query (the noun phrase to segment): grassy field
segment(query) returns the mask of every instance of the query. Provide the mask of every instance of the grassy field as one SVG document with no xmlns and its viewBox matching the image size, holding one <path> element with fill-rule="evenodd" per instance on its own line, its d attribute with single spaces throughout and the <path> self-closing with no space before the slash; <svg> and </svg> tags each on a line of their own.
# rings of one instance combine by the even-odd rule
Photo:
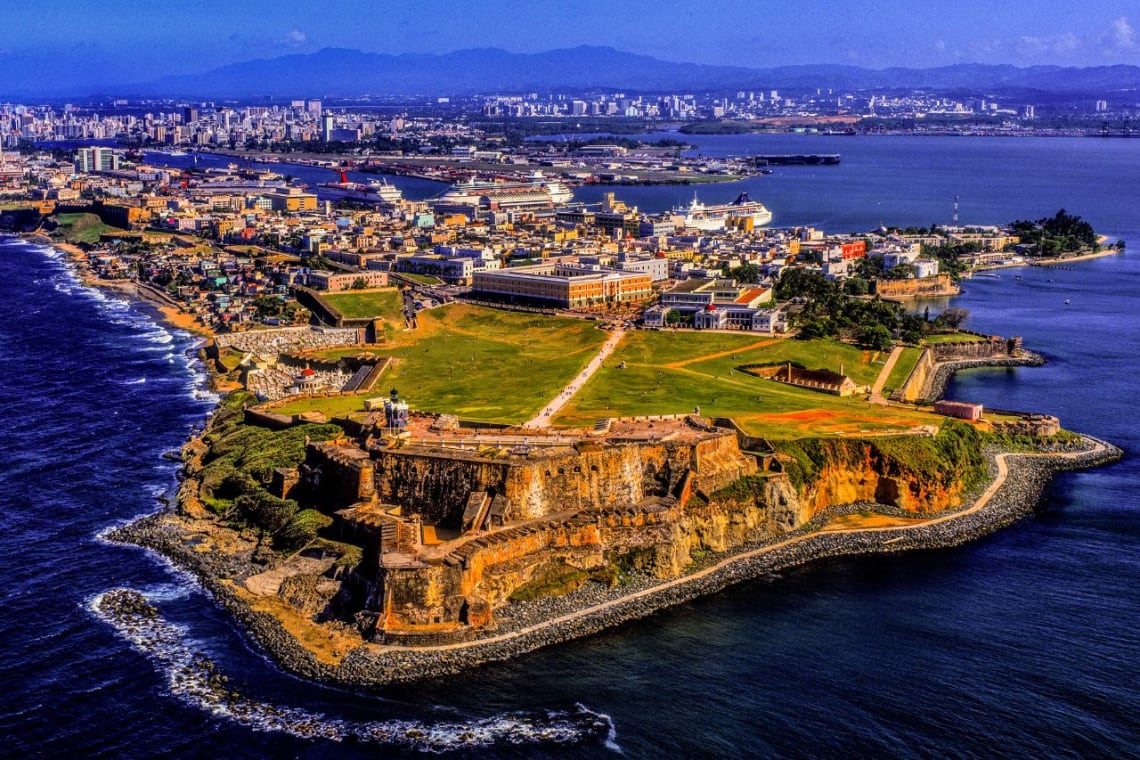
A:
<svg viewBox="0 0 1140 760">
<path fill-rule="evenodd" d="M 423 285 L 437 285 L 442 284 L 442 280 L 436 277 L 428 275 L 424 275 L 413 273 L 402 272 L 399 276 Z"/>
<path fill-rule="evenodd" d="M 403 322 L 401 300 L 398 289 L 394 288 L 375 289 L 322 294 L 323 298 L 341 312 L 344 318 L 351 319 L 381 317 L 390 321 Z"/>
<path fill-rule="evenodd" d="M 924 339 L 926 343 L 965 342 L 984 342 L 987 338 L 970 333 L 954 332 L 952 333 L 938 333 L 927 335 Z"/>
<path fill-rule="evenodd" d="M 86 213 L 56 214 L 55 221 L 60 225 L 53 235 L 63 238 L 66 242 L 76 244 L 82 243 L 91 244 L 98 243 L 101 234 L 123 232 L 121 229 L 109 226 L 103 223 L 97 215 Z"/>
<path fill-rule="evenodd" d="M 520 423 L 530 418 L 587 364 L 607 336 L 591 322 L 493 310 L 461 303 L 419 313 L 419 328 L 414 331 L 394 330 L 392 344 L 377 347 L 375 351 L 398 360 L 368 397 L 383 396 L 394 386 L 414 409 L 453 413 L 465 418 L 497 422 Z M 364 396 L 341 398 L 300 400 L 278 410 L 286 415 L 316 409 L 335 416 L 363 411 Z M 343 349 L 321 354 L 333 356 Z"/>
<path fill-rule="evenodd" d="M 773 365 L 790 361 L 810 369 L 844 370 L 858 385 L 872 385 L 888 355 L 833 341 L 801 341 L 751 334 L 654 331 L 629 331 L 612 356 L 554 421 L 560 425 L 591 426 L 599 417 L 686 413 L 698 406 L 705 417 L 732 416 L 746 431 L 778 440 L 814 436 L 900 433 L 922 425 L 939 426 L 944 418 L 908 408 L 868 404 L 862 397 L 842 398 L 776 383 L 741 371 L 743 365 Z M 516 424 L 531 417 L 590 360 L 607 335 L 590 322 L 500 311 L 463 304 L 454 304 L 419 314 L 419 330 L 393 330 L 391 342 L 371 350 L 397 359 L 372 393 L 361 396 L 298 400 L 278 409 L 285 414 L 317 410 L 334 417 L 361 414 L 365 397 L 382 397 L 394 386 L 414 409 L 457 414 L 463 418 Z M 902 382 L 920 351 L 906 348 L 890 379 Z M 328 357 L 360 352 L 358 348 L 333 350 L 320 354 Z"/>
<path fill-rule="evenodd" d="M 773 382 L 738 371 L 739 365 L 796 362 L 810 369 L 844 370 L 858 385 L 871 385 L 886 357 L 833 341 L 809 342 L 759 336 L 665 331 L 629 333 L 605 365 L 555 420 L 558 424 L 587 425 L 600 417 L 691 412 L 697 406 L 704 416 L 729 416 L 753 434 L 777 438 L 793 438 L 814 435 L 902 432 L 918 425 L 939 425 L 942 419 L 931 414 L 893 407 L 872 406 L 860 397 L 841 398 Z"/>
<path fill-rule="evenodd" d="M 882 395 L 889 396 L 892 391 L 899 388 L 906 380 L 921 356 L 921 349 L 913 347 L 906 347 L 902 352 L 891 372 L 888 376 L 882 389 Z"/>
</svg>

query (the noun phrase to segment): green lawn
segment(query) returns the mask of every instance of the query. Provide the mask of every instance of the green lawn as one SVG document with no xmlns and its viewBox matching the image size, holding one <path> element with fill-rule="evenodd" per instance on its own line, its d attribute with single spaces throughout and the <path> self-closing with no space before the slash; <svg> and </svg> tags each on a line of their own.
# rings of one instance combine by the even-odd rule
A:
<svg viewBox="0 0 1140 760">
<path fill-rule="evenodd" d="M 66 242 L 76 244 L 80 243 L 93 244 L 98 242 L 101 235 L 106 233 L 123 232 L 123 230 L 104 224 L 97 215 L 88 213 L 68 213 L 55 215 L 55 220 L 59 226 L 53 235 L 63 238 Z"/>
<path fill-rule="evenodd" d="M 661 331 L 630 331 L 605 365 L 554 420 L 558 425 L 591 426 L 599 417 L 687 413 L 699 406 L 704 416 L 730 416 L 749 432 L 773 438 L 900 432 L 922 425 L 940 425 L 943 418 L 910 409 L 869 405 L 862 397 L 842 398 L 784 385 L 740 371 L 739 366 L 792 361 L 811 369 L 844 370 L 859 385 L 872 385 L 887 356 L 833 341 L 801 341 L 760 335 Z M 494 310 L 463 304 L 454 304 L 420 313 L 418 330 L 394 330 L 391 342 L 370 350 L 397 360 L 372 392 L 361 396 L 295 401 L 277 410 L 287 415 L 319 409 L 331 417 L 362 413 L 364 398 L 384 396 L 394 386 L 415 410 L 452 413 L 468 419 L 513 423 L 528 420 L 588 363 L 608 334 L 595 328 L 592 322 Z M 914 363 L 910 353 L 904 353 L 900 364 Z"/>
<path fill-rule="evenodd" d="M 322 294 L 323 298 L 341 312 L 345 319 L 354 319 L 378 317 L 402 323 L 402 309 L 400 293 L 395 287 L 379 289 Z"/>
<path fill-rule="evenodd" d="M 892 391 L 899 388 L 905 381 L 913 369 L 922 353 L 921 349 L 913 347 L 908 347 L 903 350 L 891 372 L 888 376 L 882 389 L 882 395 L 889 396 Z"/>
<path fill-rule="evenodd" d="M 970 333 L 955 332 L 951 333 L 938 333 L 927 335 L 924 339 L 926 343 L 965 342 L 982 342 L 987 340 L 987 338 Z"/>
<path fill-rule="evenodd" d="M 497 422 L 520 423 L 530 418 L 588 363 L 608 335 L 591 322 L 532 314 L 505 312 L 462 304 L 455 304 L 419 313 L 419 329 L 412 331 L 395 330 L 393 344 L 376 347 L 376 352 L 396 358 L 394 366 L 382 376 L 376 390 L 366 396 L 298 401 L 278 409 L 283 415 L 317 409 L 334 416 L 362 411 L 365 397 L 385 396 L 390 388 L 397 388 L 413 409 L 456 414 L 464 418 Z"/>
<path fill-rule="evenodd" d="M 873 353 L 833 341 L 801 341 L 760 336 L 665 331 L 629 333 L 610 359 L 556 419 L 557 424 L 584 425 L 606 416 L 688 413 L 698 406 L 704 416 L 730 416 L 751 433 L 777 438 L 795 438 L 807 435 L 850 434 L 907 430 L 921 424 L 940 424 L 940 418 L 906 409 L 872 406 L 860 397 L 841 398 L 781 384 L 738 371 L 737 367 L 748 364 L 776 364 L 791 360 L 811 369 L 844 370 L 858 385 L 871 385 L 878 373 L 885 355 L 872 362 Z"/>
<path fill-rule="evenodd" d="M 417 283 L 425 285 L 437 285 L 442 284 L 442 280 L 433 276 L 405 272 L 401 272 L 400 276 Z"/>
</svg>

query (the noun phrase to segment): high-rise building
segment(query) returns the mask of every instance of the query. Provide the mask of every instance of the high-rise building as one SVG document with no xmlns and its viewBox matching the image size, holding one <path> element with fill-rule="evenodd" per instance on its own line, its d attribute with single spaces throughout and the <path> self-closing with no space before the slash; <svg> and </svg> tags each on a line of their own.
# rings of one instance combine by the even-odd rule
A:
<svg viewBox="0 0 1140 760">
<path fill-rule="evenodd" d="M 119 156 L 111 148 L 95 146 L 96 147 L 80 148 L 76 153 L 74 165 L 77 172 L 90 173 L 119 170 Z"/>
</svg>

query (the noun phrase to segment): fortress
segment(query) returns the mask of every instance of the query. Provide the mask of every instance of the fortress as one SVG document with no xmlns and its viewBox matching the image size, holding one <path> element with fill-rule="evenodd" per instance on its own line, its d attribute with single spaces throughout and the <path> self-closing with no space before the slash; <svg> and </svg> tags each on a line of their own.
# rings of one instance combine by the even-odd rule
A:
<svg viewBox="0 0 1140 760">
<path fill-rule="evenodd" d="M 578 586 L 590 579 L 616 581 L 618 573 L 635 570 L 661 578 L 676 577 L 691 561 L 692 550 L 710 545 L 722 549 L 801 525 L 806 519 L 783 473 L 763 473 L 757 457 L 741 451 L 735 432 L 710 426 L 696 417 L 612 421 L 604 435 L 558 433 L 525 437 L 509 432 L 478 436 L 462 430 L 433 431 L 434 419 L 407 416 L 406 405 L 398 401 L 375 432 L 361 440 L 309 443 L 305 461 L 296 472 L 279 477 L 280 496 L 300 495 L 334 517 L 341 539 L 364 547 L 364 557 L 353 578 L 363 608 L 356 618 L 368 638 L 383 643 L 414 645 L 462 640 L 493 624 L 495 610 L 511 600 Z M 749 475 L 760 475 L 771 498 L 730 518 L 709 512 L 710 495 Z"/>
</svg>

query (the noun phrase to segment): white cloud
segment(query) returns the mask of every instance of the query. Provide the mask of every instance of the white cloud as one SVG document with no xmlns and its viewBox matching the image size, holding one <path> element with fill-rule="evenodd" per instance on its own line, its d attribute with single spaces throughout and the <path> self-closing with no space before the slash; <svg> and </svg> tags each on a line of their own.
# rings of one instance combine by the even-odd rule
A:
<svg viewBox="0 0 1140 760">
<path fill-rule="evenodd" d="M 1063 34 L 1051 36 L 1023 36 L 1018 40 L 1020 52 L 1031 55 L 1044 54 L 1058 55 L 1071 52 L 1081 47 L 1081 39 L 1071 31 Z"/>
<path fill-rule="evenodd" d="M 1106 41 L 1111 48 L 1117 51 L 1132 51 L 1138 48 L 1135 31 L 1127 18 L 1122 16 L 1116 19 L 1111 23 L 1109 31 L 1106 37 Z"/>
<path fill-rule="evenodd" d="M 307 34 L 302 31 L 297 29 L 294 29 L 285 34 L 283 41 L 285 44 L 296 47 L 302 46 L 308 41 Z"/>
</svg>

